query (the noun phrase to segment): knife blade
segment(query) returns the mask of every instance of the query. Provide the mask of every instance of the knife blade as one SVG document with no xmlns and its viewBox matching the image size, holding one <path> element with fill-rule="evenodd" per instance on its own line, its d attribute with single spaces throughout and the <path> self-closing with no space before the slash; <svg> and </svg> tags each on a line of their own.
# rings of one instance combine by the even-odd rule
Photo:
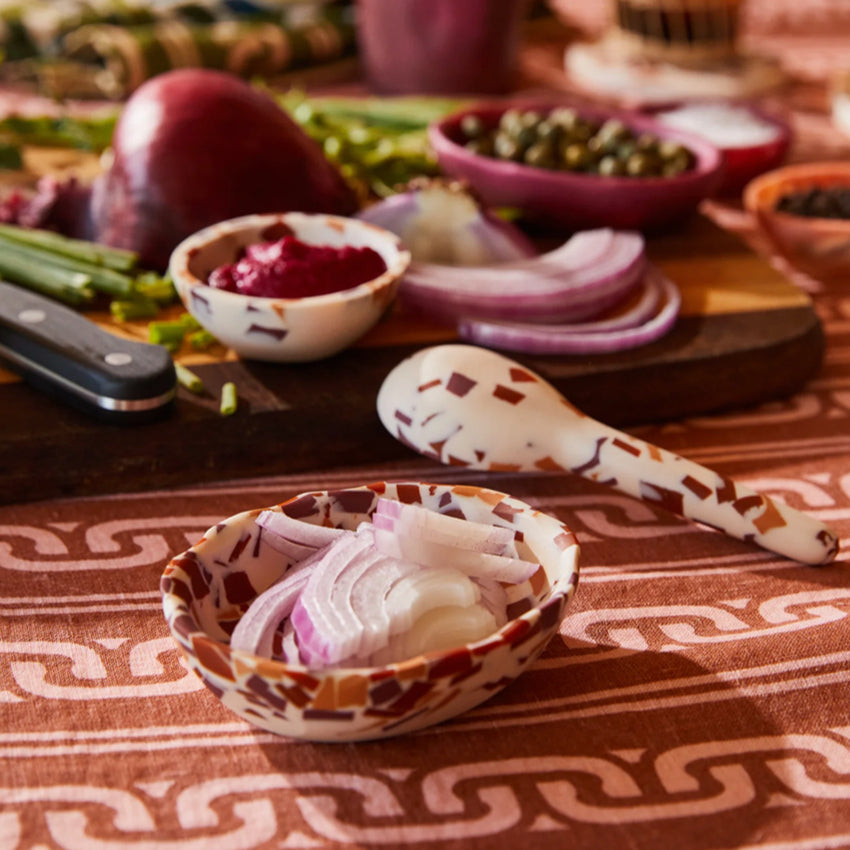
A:
<svg viewBox="0 0 850 850">
<path fill-rule="evenodd" d="M 173 405 L 177 385 L 174 365 L 170 353 L 162 346 L 121 338 L 106 331 L 80 313 L 48 298 L 15 285 L 0 281 L 0 360 L 29 384 L 103 421 L 132 424 L 150 421 L 167 413 Z"/>
</svg>

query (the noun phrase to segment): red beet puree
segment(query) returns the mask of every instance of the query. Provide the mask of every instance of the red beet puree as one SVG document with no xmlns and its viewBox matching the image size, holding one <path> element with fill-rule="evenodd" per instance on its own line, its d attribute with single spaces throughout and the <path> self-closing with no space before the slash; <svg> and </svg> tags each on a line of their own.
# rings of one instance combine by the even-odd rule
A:
<svg viewBox="0 0 850 850">
<path fill-rule="evenodd" d="M 386 270 L 386 264 L 377 252 L 367 247 L 311 245 L 288 235 L 277 241 L 258 243 L 247 247 L 243 255 L 235 263 L 221 266 L 212 272 L 206 282 L 212 287 L 253 296 L 285 298 L 295 298 L 319 295 L 348 289 L 378 277 Z"/>
</svg>

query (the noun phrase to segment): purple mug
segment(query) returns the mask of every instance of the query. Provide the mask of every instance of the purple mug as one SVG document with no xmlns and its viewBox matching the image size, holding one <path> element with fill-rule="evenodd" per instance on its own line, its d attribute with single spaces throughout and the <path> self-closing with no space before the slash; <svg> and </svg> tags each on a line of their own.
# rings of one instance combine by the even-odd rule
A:
<svg viewBox="0 0 850 850">
<path fill-rule="evenodd" d="M 371 90 L 384 94 L 437 94 L 446 95 L 501 94 L 511 89 L 523 23 L 529 0 L 357 0 L 358 41 L 365 78 Z"/>
</svg>

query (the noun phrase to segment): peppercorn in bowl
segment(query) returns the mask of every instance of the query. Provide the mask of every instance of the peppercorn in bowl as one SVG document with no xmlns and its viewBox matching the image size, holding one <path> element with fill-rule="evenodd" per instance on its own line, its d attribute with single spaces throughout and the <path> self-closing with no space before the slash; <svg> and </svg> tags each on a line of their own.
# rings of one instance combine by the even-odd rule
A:
<svg viewBox="0 0 850 850">
<path fill-rule="evenodd" d="M 722 156 L 718 148 L 703 139 L 660 123 L 650 116 L 623 110 L 607 110 L 527 102 L 506 106 L 484 105 L 462 110 L 429 126 L 429 138 L 442 169 L 451 177 L 466 180 L 486 206 L 517 209 L 523 217 L 547 226 L 574 230 L 608 226 L 620 229 L 655 230 L 674 224 L 695 211 L 700 201 L 712 194 L 721 179 Z"/>
<path fill-rule="evenodd" d="M 377 323 L 395 298 L 399 282 L 411 259 L 396 234 L 359 220 L 331 215 L 290 212 L 244 216 L 214 224 L 185 239 L 172 253 L 168 270 L 186 310 L 223 344 L 245 358 L 284 362 L 310 361 L 332 356 L 353 344 Z"/>
<path fill-rule="evenodd" d="M 822 162 L 790 165 L 768 172 L 752 180 L 743 191 L 744 206 L 754 217 L 776 251 L 786 258 L 794 267 L 816 278 L 827 279 L 837 276 L 846 276 L 850 270 L 850 162 Z"/>
<path fill-rule="evenodd" d="M 171 559 L 161 578 L 164 617 L 188 664 L 223 705 L 257 727 L 289 737 L 322 741 L 354 741 L 391 737 L 442 722 L 491 698 L 532 665 L 554 635 L 578 583 L 579 547 L 573 534 L 560 520 L 506 494 L 478 486 L 408 481 L 376 483 L 330 491 L 306 492 L 278 505 L 245 511 L 218 522 L 192 547 Z"/>
</svg>

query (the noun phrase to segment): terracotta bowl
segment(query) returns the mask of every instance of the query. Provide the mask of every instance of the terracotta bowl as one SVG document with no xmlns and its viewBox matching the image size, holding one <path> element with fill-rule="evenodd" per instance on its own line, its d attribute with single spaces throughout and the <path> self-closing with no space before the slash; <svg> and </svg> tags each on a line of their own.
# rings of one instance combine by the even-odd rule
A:
<svg viewBox="0 0 850 850">
<path fill-rule="evenodd" d="M 797 268 L 817 278 L 845 275 L 850 271 L 850 220 L 802 216 L 778 211 L 776 205 L 782 196 L 788 193 L 819 187 L 825 188 L 839 186 L 850 188 L 850 162 L 824 162 L 818 163 L 791 165 L 768 172 L 756 178 L 746 186 L 743 197 L 745 208 L 753 214 L 775 249 Z"/>
<path fill-rule="evenodd" d="M 212 225 L 187 238 L 172 253 L 169 269 L 179 296 L 188 311 L 222 343 L 246 358 L 270 361 L 311 361 L 331 356 L 350 346 L 375 325 L 395 298 L 399 282 L 411 258 L 395 234 L 359 220 L 328 215 L 290 212 L 277 214 L 250 215 Z M 244 248 L 251 244 L 280 238 L 287 229 L 303 242 L 320 245 L 370 247 L 379 253 L 388 268 L 376 279 L 342 291 L 316 296 L 286 299 L 250 296 L 206 286 L 208 275 L 219 266 L 233 262 Z"/>
<path fill-rule="evenodd" d="M 508 605 L 509 621 L 494 634 L 478 642 L 380 667 L 316 670 L 259 657 L 229 648 L 229 637 L 237 621 L 256 596 L 277 580 L 291 564 L 263 540 L 255 520 L 261 509 L 243 512 L 214 525 L 197 544 L 171 560 L 161 579 L 165 620 L 191 667 L 223 704 L 247 721 L 263 729 L 286 736 L 319 741 L 349 741 L 390 737 L 435 724 L 484 702 L 531 665 L 557 630 L 565 607 L 578 582 L 578 546 L 572 533 L 560 521 L 504 494 L 483 488 L 440 484 L 383 482 L 343 490 L 307 493 L 273 508 L 309 522 L 353 529 L 373 512 L 379 495 L 478 521 L 516 529 L 529 550 L 524 556 L 538 560 L 544 569 L 531 578 L 532 602 L 525 598 Z"/>
<path fill-rule="evenodd" d="M 461 125 L 467 115 L 477 116 L 487 128 L 495 126 L 507 108 L 532 109 L 547 115 L 557 104 L 523 103 L 476 106 L 453 114 L 429 126 L 429 139 L 443 171 L 452 177 L 466 180 L 486 206 L 516 208 L 528 219 L 552 228 L 574 230 L 602 227 L 643 230 L 655 230 L 678 222 L 695 211 L 699 203 L 715 191 L 721 178 L 721 155 L 717 148 L 700 138 L 663 125 L 650 116 L 628 111 L 581 108 L 577 110 L 580 116 L 597 122 L 616 117 L 634 131 L 650 133 L 659 138 L 678 142 L 689 148 L 696 158 L 696 167 L 676 177 L 616 177 L 545 169 L 477 154 L 463 147 Z"/>
</svg>

